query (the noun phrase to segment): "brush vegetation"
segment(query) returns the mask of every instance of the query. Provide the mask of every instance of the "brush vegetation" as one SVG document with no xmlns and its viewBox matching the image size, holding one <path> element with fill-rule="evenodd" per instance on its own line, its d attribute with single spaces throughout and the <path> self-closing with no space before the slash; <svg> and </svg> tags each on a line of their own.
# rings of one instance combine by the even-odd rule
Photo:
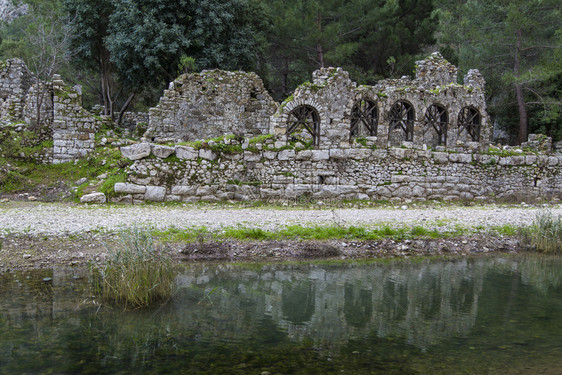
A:
<svg viewBox="0 0 562 375">
<path fill-rule="evenodd" d="M 100 265 L 94 266 L 92 270 L 95 274 L 94 281 L 95 294 L 100 296 L 105 301 L 125 307 L 126 309 L 144 307 L 169 299 L 173 294 L 176 269 L 169 254 L 155 245 L 152 235 L 147 231 L 135 228 L 121 234 L 119 244 L 108 249 L 108 258 Z"/>
<path fill-rule="evenodd" d="M 521 228 L 520 232 L 524 244 L 529 248 L 538 252 L 553 254 L 560 254 L 562 251 L 562 218 L 560 215 L 556 216 L 548 211 L 544 211 L 538 213 L 534 222 L 529 226 Z"/>
</svg>

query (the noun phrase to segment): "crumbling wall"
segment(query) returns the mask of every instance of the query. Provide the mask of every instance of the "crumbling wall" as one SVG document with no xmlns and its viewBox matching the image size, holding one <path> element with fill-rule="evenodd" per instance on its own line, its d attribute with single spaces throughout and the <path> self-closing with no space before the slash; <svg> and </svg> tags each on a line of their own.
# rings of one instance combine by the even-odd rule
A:
<svg viewBox="0 0 562 375">
<path fill-rule="evenodd" d="M 21 123 L 32 127 L 44 137 L 53 138 L 52 159 L 49 155 L 49 160 L 56 163 L 72 160 L 85 155 L 94 149 L 94 137 L 99 127 L 96 118 L 82 107 L 82 95 L 80 86 L 67 87 L 58 75 L 54 75 L 52 82 L 45 82 L 38 79 L 29 70 L 21 59 L 11 59 L 0 63 L 0 125 Z"/>
<path fill-rule="evenodd" d="M 31 73 L 22 60 L 18 59 L 9 59 L 4 62 L 0 62 L 0 124 L 10 124 L 23 122 L 24 116 L 24 109 L 28 92 L 34 81 L 34 75 Z"/>
<path fill-rule="evenodd" d="M 99 128 L 98 120 L 90 113 L 82 107 L 82 94 L 80 86 L 68 87 L 61 79 L 59 75 L 55 75 L 52 82 L 54 107 L 53 114 L 53 163 L 59 163 L 75 159 L 86 155 L 95 149 L 95 134 Z"/>
<path fill-rule="evenodd" d="M 362 142 L 367 141 L 379 147 L 402 146 L 419 148 L 430 147 L 445 147 L 452 149 L 460 147 L 478 148 L 488 144 L 491 134 L 491 125 L 487 114 L 484 93 L 484 80 L 478 70 L 471 70 L 464 79 L 463 85 L 457 83 L 457 69 L 438 53 L 434 53 L 428 58 L 416 63 L 416 79 L 404 78 L 383 80 L 372 86 L 358 86 L 349 80 L 348 73 L 338 68 L 320 69 L 313 74 L 313 81 L 302 85 L 282 104 L 272 120 L 271 133 L 288 143 L 298 142 L 303 134 L 315 139 L 316 148 L 325 149 L 335 147 L 346 148 L 358 140 Z M 294 131 L 299 119 L 299 111 L 304 107 L 317 113 L 318 119 L 313 116 L 300 120 L 303 124 Z M 317 133 L 313 135 L 304 123 L 318 122 Z"/>
<path fill-rule="evenodd" d="M 276 110 L 277 106 L 265 89 L 262 81 L 255 73 L 235 72 L 229 72 L 217 70 L 198 73 L 183 75 L 172 82 L 157 106 L 150 109 L 149 128 L 145 135 L 148 140 L 163 141 L 182 141 L 202 139 L 235 133 L 255 135 L 268 133 L 270 117 Z"/>
</svg>

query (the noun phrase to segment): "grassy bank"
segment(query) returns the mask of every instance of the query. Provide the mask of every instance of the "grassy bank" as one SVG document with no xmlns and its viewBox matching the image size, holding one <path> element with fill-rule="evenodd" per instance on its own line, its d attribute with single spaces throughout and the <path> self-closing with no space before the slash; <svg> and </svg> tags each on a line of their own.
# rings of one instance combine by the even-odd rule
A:
<svg viewBox="0 0 562 375">
<path fill-rule="evenodd" d="M 260 240 L 264 241 L 279 240 L 349 240 L 368 241 L 386 239 L 391 239 L 399 241 L 411 239 L 428 239 L 451 238 L 480 233 L 485 233 L 491 235 L 506 235 L 511 236 L 517 234 L 518 228 L 510 225 L 487 228 L 467 228 L 458 225 L 451 229 L 444 230 L 417 225 L 409 227 L 399 227 L 388 225 L 384 225 L 370 228 L 361 226 L 321 225 L 309 226 L 289 225 L 276 230 L 267 230 L 259 228 L 239 226 L 222 228 L 221 230 L 212 231 L 205 227 L 189 228 L 179 228 L 173 227 L 163 230 L 154 230 L 150 232 L 162 242 L 204 242 L 226 240 Z"/>
</svg>

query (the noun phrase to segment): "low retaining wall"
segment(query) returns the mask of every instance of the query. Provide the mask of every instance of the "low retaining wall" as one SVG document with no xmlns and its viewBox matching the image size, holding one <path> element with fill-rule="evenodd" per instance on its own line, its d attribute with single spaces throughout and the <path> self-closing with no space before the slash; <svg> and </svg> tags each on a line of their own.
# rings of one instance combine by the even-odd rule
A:
<svg viewBox="0 0 562 375">
<path fill-rule="evenodd" d="M 323 150 L 268 149 L 267 145 L 252 145 L 239 152 L 222 152 L 215 147 L 197 149 L 187 146 L 163 146 L 144 143 L 122 148 L 124 155 L 136 161 L 129 169 L 128 183 L 119 183 L 114 186 L 118 196 L 114 201 L 126 203 L 140 203 L 144 201 L 184 201 L 257 200 L 350 199 L 373 200 L 478 200 L 513 199 L 527 201 L 534 198 L 562 198 L 562 156 L 527 154 L 505 156 L 477 153 L 436 152 L 401 148 L 375 149 L 365 147 Z"/>
</svg>

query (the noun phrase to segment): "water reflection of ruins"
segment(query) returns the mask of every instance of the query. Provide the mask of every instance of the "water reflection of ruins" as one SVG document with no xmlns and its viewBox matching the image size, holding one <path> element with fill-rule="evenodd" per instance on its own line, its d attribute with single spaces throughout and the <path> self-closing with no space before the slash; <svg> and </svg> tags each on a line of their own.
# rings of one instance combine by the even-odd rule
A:
<svg viewBox="0 0 562 375">
<path fill-rule="evenodd" d="M 556 310 L 562 284 L 561 258 L 496 258 L 484 257 L 467 259 L 396 261 L 389 263 L 355 264 L 347 263 L 329 264 L 211 265 L 207 264 L 189 266 L 177 279 L 179 290 L 170 303 L 156 310 L 128 312 L 92 305 L 87 283 L 87 270 L 70 269 L 42 271 L 33 277 L 18 273 L 0 274 L 0 347 L 0 363 L 11 358 L 13 347 L 22 348 L 18 332 L 28 332 L 25 341 L 49 347 L 65 346 L 70 337 L 107 347 L 114 357 L 126 356 L 132 348 L 122 343 L 152 343 L 157 347 L 190 345 L 195 342 L 279 342 L 288 338 L 296 342 L 311 340 L 316 347 L 337 349 L 352 341 L 364 342 L 371 337 L 392 338 L 398 342 L 411 344 L 423 350 L 452 338 L 469 336 L 473 328 L 486 323 L 487 329 L 504 323 L 505 319 L 527 320 L 534 318 L 538 311 Z M 134 350 L 149 353 L 154 349 L 150 345 L 141 344 Z M 34 353 L 35 348 L 25 346 L 25 350 Z M 525 301 L 523 305 L 515 306 L 516 300 Z M 51 282 L 42 282 L 46 276 Z"/>
<path fill-rule="evenodd" d="M 262 320 L 264 315 L 268 316 L 294 340 L 308 339 L 321 346 L 332 346 L 372 335 L 380 337 L 403 337 L 408 343 L 423 349 L 452 336 L 464 336 L 473 326 L 476 319 L 479 298 L 489 262 L 461 260 L 443 262 L 406 263 L 335 266 L 319 265 L 283 265 L 264 266 L 257 271 L 226 265 L 215 267 L 202 267 L 199 273 L 180 276 L 177 281 L 188 290 L 199 287 L 203 289 L 202 295 L 213 304 L 214 308 L 209 310 L 219 324 L 225 324 L 227 330 L 244 332 L 251 328 L 247 326 L 248 322 Z M 183 298 L 180 291 L 175 303 L 177 308 L 184 311 L 190 309 L 185 305 L 193 302 L 188 298 Z"/>
</svg>

